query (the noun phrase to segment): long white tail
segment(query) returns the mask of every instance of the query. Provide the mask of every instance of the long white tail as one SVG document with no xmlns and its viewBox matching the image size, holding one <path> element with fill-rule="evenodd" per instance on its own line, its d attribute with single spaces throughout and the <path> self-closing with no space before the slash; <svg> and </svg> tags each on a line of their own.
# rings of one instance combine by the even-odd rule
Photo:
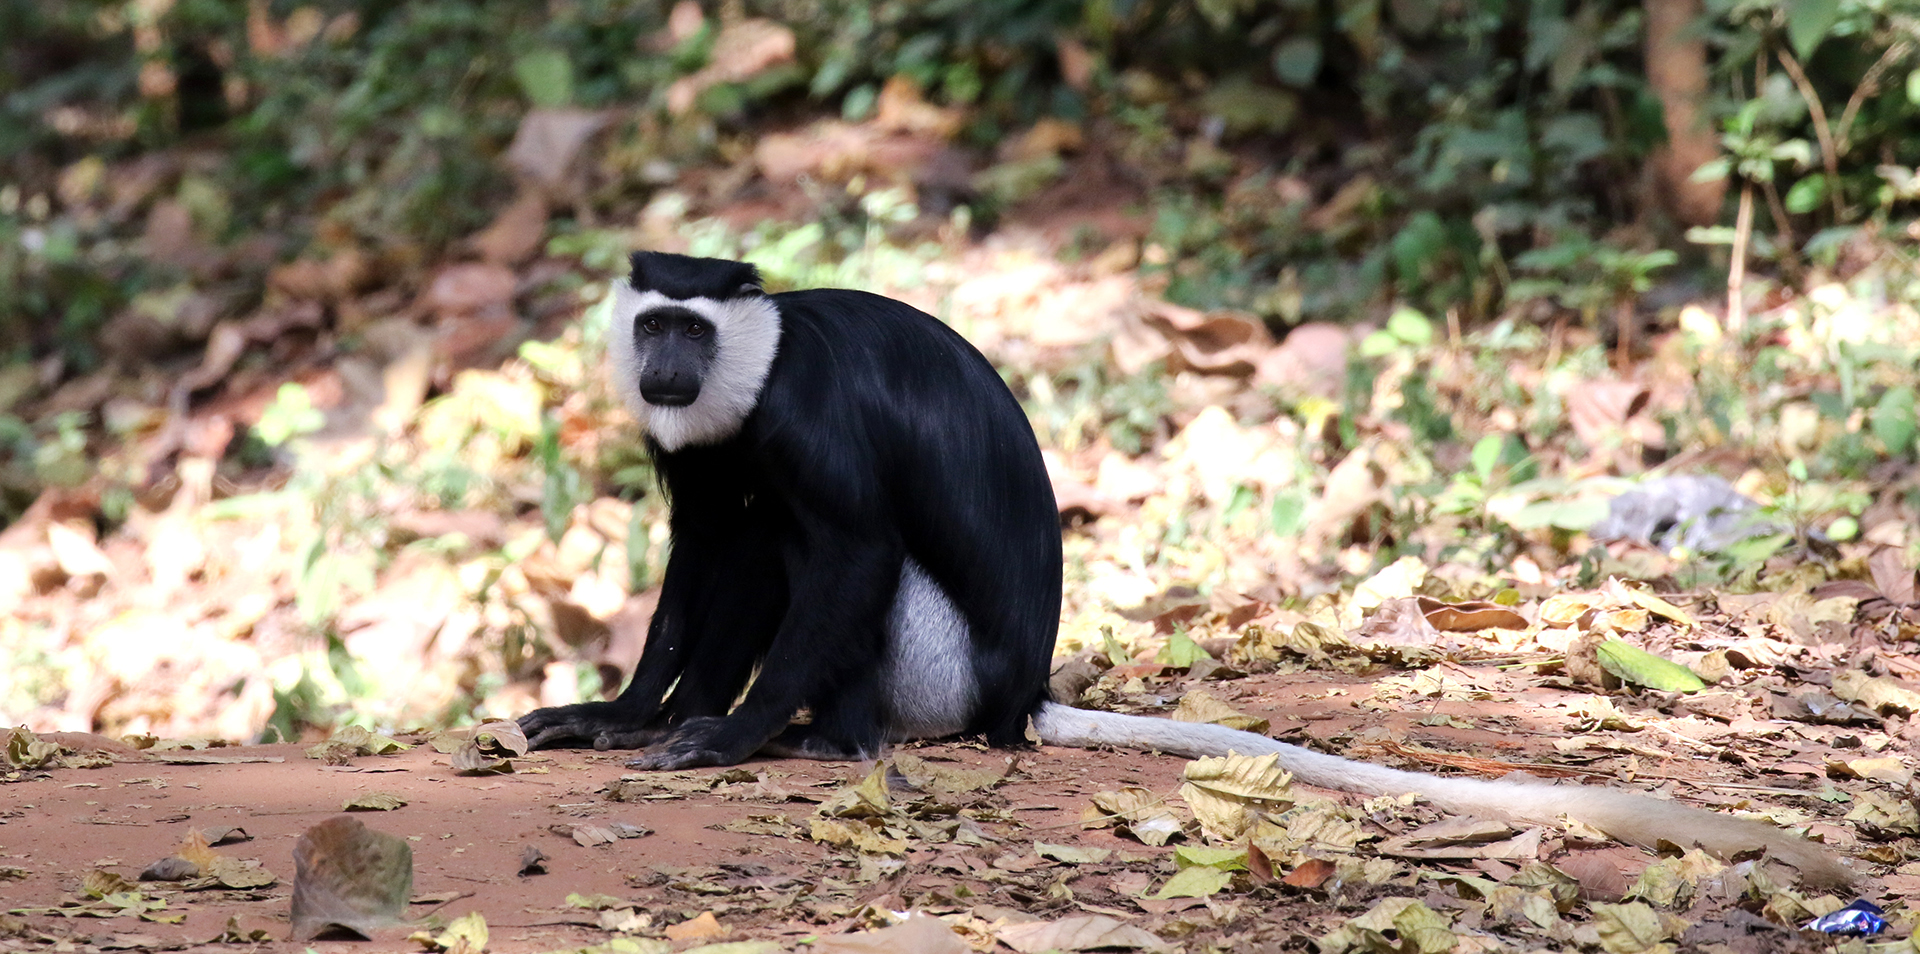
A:
<svg viewBox="0 0 1920 954">
<path fill-rule="evenodd" d="M 1278 753 L 1279 766 L 1307 785 L 1363 795 L 1419 795 L 1452 812 L 1549 825 L 1565 816 L 1577 819 L 1622 841 L 1655 849 L 1662 841 L 1681 846 L 1695 845 L 1722 859 L 1764 847 L 1768 855 L 1796 867 L 1809 884 L 1845 885 L 1856 876 L 1824 847 L 1768 825 L 1616 790 L 1596 787 L 1446 777 L 1403 771 L 1315 752 L 1252 733 L 1216 725 L 1178 722 L 1152 717 L 1078 709 L 1050 702 L 1037 715 L 1033 724 L 1045 744 L 1088 748 L 1102 745 L 1158 751 L 1190 758 Z"/>
</svg>

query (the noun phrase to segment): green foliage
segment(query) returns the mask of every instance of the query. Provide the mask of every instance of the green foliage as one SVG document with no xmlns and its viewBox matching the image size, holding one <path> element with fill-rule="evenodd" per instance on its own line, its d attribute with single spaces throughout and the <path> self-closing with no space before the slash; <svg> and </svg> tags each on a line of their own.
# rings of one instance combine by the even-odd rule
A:
<svg viewBox="0 0 1920 954">
<path fill-rule="evenodd" d="M 305 388 L 296 383 L 288 382 L 279 387 L 275 400 L 262 413 L 253 431 L 268 447 L 278 447 L 293 438 L 319 430 L 325 423 L 324 414 L 312 406 L 311 399 Z"/>
</svg>

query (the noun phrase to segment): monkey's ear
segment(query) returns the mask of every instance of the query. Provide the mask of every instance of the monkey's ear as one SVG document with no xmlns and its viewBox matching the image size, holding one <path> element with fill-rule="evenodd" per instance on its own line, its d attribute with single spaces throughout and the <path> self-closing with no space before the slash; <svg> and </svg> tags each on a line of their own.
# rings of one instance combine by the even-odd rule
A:
<svg viewBox="0 0 1920 954">
<path fill-rule="evenodd" d="M 740 285 L 735 294 L 739 296 L 756 296 L 765 294 L 764 289 L 758 280 L 750 282 L 744 283 Z"/>
</svg>

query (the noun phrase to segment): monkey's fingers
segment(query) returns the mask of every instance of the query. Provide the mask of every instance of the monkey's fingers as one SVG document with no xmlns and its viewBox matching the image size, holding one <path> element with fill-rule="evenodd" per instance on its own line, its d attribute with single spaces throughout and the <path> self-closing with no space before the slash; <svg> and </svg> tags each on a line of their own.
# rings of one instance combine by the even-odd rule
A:
<svg viewBox="0 0 1920 954">
<path fill-rule="evenodd" d="M 647 752 L 627 762 L 627 767 L 650 771 L 668 771 L 700 767 L 732 765 L 741 760 L 728 757 L 726 753 L 708 749 L 662 747 Z"/>
<path fill-rule="evenodd" d="M 680 724 L 670 738 L 648 748 L 646 752 L 628 762 L 627 766 L 647 770 L 675 770 L 695 767 L 732 765 L 740 763 L 752 754 L 753 746 L 738 752 L 739 746 L 728 744 L 728 719 L 716 717 L 703 717 L 688 720 Z"/>
<path fill-rule="evenodd" d="M 585 703 L 539 709 L 519 718 L 518 722 L 532 749 L 561 746 L 571 743 L 591 746 L 599 750 L 642 747 L 656 735 L 634 725 L 631 719 L 606 703 Z"/>
</svg>

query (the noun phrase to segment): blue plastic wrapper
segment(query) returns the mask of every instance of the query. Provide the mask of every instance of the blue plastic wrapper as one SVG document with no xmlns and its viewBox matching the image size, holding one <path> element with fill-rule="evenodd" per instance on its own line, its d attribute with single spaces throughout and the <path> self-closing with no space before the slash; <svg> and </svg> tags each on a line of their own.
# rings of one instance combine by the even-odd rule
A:
<svg viewBox="0 0 1920 954">
<path fill-rule="evenodd" d="M 1863 900 L 1857 900 L 1849 905 L 1807 922 L 1805 929 L 1841 936 L 1863 936 L 1877 934 L 1884 930 L 1886 925 L 1882 909 L 1873 903 Z"/>
</svg>

